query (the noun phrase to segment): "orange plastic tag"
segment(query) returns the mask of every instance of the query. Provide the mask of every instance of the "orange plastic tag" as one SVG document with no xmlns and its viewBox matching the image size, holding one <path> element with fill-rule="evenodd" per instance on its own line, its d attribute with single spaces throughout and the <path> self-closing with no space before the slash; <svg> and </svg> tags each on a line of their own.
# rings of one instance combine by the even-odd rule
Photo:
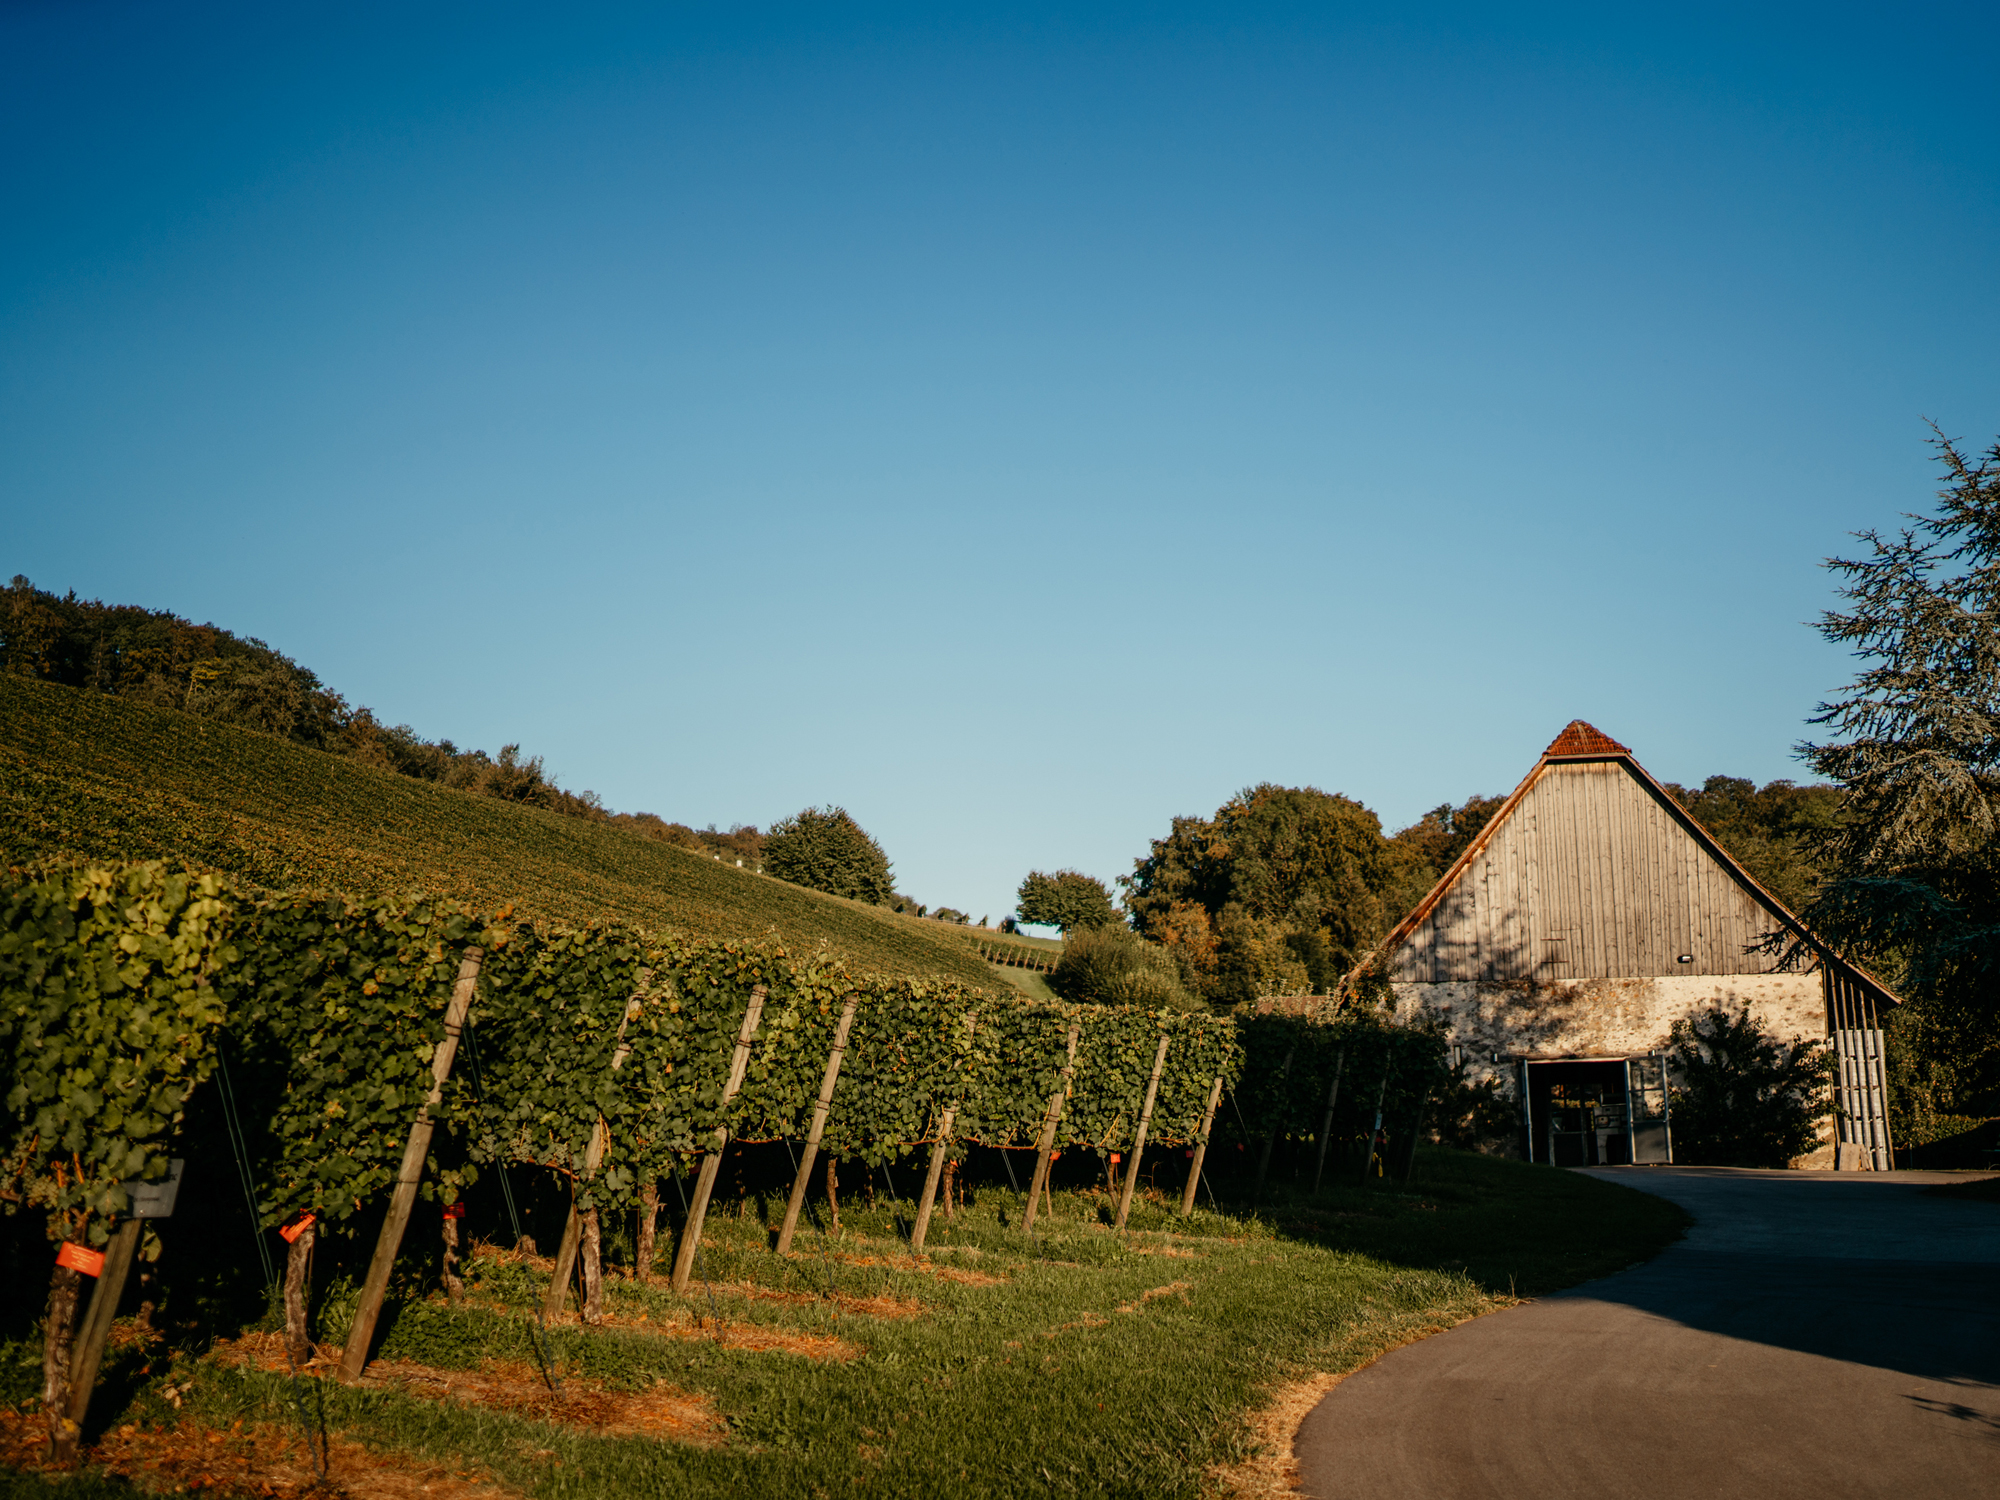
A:
<svg viewBox="0 0 2000 1500">
<path fill-rule="evenodd" d="M 82 1274 L 96 1277 L 101 1275 L 105 1257 L 103 1253 L 71 1242 L 64 1242 L 59 1249 L 56 1261 L 57 1265 L 70 1268 Z"/>
<path fill-rule="evenodd" d="M 282 1237 L 288 1244 L 295 1243 L 301 1233 L 316 1221 L 316 1215 L 307 1212 L 292 1224 L 282 1227 L 279 1231 Z"/>
<path fill-rule="evenodd" d="M 1109 1160 L 1112 1165 L 1119 1165 L 1122 1161 L 1122 1154 L 1114 1152 L 1110 1154 Z"/>
<path fill-rule="evenodd" d="M 466 1208 L 462 1202 L 456 1202 L 444 1207 L 442 1211 L 443 1217 L 448 1220 L 455 1220 L 463 1217 Z"/>
</svg>

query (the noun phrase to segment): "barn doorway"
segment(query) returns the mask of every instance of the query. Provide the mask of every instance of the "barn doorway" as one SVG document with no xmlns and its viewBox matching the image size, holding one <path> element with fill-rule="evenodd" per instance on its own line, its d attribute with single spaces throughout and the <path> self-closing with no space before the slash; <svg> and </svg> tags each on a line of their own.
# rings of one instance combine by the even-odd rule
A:
<svg viewBox="0 0 2000 1500">
<path fill-rule="evenodd" d="M 1654 1054 L 1633 1057 L 1520 1060 L 1520 1085 L 1528 1160 L 1561 1167 L 1637 1164 L 1668 1164 L 1672 1161 L 1670 1113 L 1663 1056 Z"/>
</svg>

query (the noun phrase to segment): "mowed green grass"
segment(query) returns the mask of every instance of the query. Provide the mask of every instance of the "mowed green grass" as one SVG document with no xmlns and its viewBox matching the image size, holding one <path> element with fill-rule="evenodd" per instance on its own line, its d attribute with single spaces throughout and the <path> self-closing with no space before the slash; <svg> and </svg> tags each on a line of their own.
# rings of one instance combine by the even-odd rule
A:
<svg viewBox="0 0 2000 1500">
<path fill-rule="evenodd" d="M 950 976 L 998 993 L 1004 987 L 961 930 L 806 890 L 610 827 L 435 786 L 233 726 L 55 685 L 0 675 L 0 862 L 23 863 L 58 853 L 98 859 L 168 858 L 228 871 L 269 887 L 313 887 L 367 893 L 429 892 L 492 910 L 512 901 L 523 913 L 571 922 L 607 918 L 721 938 L 779 941 L 797 954 L 828 946 L 857 971 L 916 977 Z"/>
<path fill-rule="evenodd" d="M 572 1389 L 668 1390 L 703 1398 L 727 1431 L 716 1446 L 626 1437 L 441 1397 L 439 1380 L 324 1389 L 327 1421 L 340 1438 L 550 1500 L 633 1496 L 1196 1496 L 1215 1493 L 1214 1468 L 1247 1458 L 1256 1444 L 1248 1418 L 1286 1380 L 1355 1367 L 1385 1349 L 1530 1294 L 1616 1270 L 1651 1255 L 1681 1232 L 1685 1217 L 1666 1201 L 1570 1173 L 1427 1149 L 1411 1186 L 1351 1183 L 1261 1215 L 1204 1211 L 1181 1220 L 1176 1203 L 1142 1199 L 1125 1236 L 1105 1228 L 1112 1201 L 1098 1192 L 1059 1194 L 1054 1222 L 1024 1238 L 1016 1194 L 985 1190 L 952 1220 L 936 1219 L 928 1261 L 909 1257 L 898 1205 L 845 1203 L 838 1238 L 803 1229 L 797 1255 L 783 1262 L 769 1253 L 769 1220 L 783 1205 L 747 1199 L 714 1218 L 690 1296 L 618 1277 L 609 1290 L 612 1327 L 553 1329 L 554 1373 Z M 402 1307 L 380 1355 L 441 1371 L 535 1366 L 529 1314 L 543 1287 L 535 1265 L 492 1253 L 474 1259 L 471 1307 L 449 1307 L 437 1296 Z M 274 1444 L 298 1423 L 282 1378 L 247 1370 L 228 1355 L 178 1363 L 102 1423 L 167 1424 L 184 1419 Z M 746 1351 L 717 1340 L 757 1332 L 845 1340 L 852 1358 Z M 193 1377 L 179 1412 L 164 1404 L 158 1389 Z"/>
</svg>

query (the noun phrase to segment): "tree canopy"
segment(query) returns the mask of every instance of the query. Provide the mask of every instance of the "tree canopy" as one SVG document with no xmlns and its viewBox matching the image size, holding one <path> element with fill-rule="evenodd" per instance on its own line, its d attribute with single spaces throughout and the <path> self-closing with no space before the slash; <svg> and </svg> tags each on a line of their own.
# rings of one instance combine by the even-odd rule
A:
<svg viewBox="0 0 2000 1500">
<path fill-rule="evenodd" d="M 1819 629 L 1827 640 L 1848 647 L 1865 666 L 1840 695 L 1820 704 L 1812 722 L 1829 728 L 1831 737 L 1799 746 L 1809 765 L 1846 792 L 1843 814 L 1817 841 L 1826 879 L 1802 913 L 1818 932 L 1878 966 L 1908 1001 L 1892 1027 L 1894 1127 L 1911 1144 L 2000 1112 L 2000 787 L 2000 443 L 1973 460 L 1939 432 L 1933 442 L 1946 479 L 1934 514 L 1906 516 L 1909 524 L 1890 534 L 1859 532 L 1866 556 L 1828 560 L 1848 607 L 1823 614 Z"/>
<path fill-rule="evenodd" d="M 1122 882 L 1133 926 L 1176 956 L 1191 988 L 1215 1004 L 1231 1004 L 1269 994 L 1330 990 L 1428 887 L 1435 875 L 1419 851 L 1384 838 L 1378 817 L 1354 799 L 1313 788 L 1286 788 L 1267 783 L 1240 792 L 1209 818 L 1179 817 Z"/>
<path fill-rule="evenodd" d="M 1711 775 L 1695 790 L 1668 782 L 1666 789 L 1756 880 L 1794 912 L 1802 912 L 1818 892 L 1822 879 L 1815 852 L 1840 821 L 1845 798 L 1838 788 L 1826 785 L 1799 786 L 1788 780 L 1773 780 L 1760 788 L 1750 779 Z"/>
<path fill-rule="evenodd" d="M 1109 891 L 1102 881 L 1073 870 L 1060 870 L 1052 874 L 1032 872 L 1024 878 L 1017 893 L 1017 914 L 1020 921 L 1032 924 L 1057 927 L 1066 933 L 1096 929 L 1122 923 Z"/>
<path fill-rule="evenodd" d="M 890 863 L 880 845 L 841 807 L 808 808 L 773 825 L 762 841 L 765 871 L 790 882 L 831 894 L 879 904 L 887 904 L 895 897 Z"/>
<path fill-rule="evenodd" d="M 1457 808 L 1447 802 L 1429 811 L 1416 823 L 1394 835 L 1393 841 L 1437 877 L 1442 875 L 1483 830 L 1507 799 L 1500 796 L 1473 795 Z"/>
</svg>

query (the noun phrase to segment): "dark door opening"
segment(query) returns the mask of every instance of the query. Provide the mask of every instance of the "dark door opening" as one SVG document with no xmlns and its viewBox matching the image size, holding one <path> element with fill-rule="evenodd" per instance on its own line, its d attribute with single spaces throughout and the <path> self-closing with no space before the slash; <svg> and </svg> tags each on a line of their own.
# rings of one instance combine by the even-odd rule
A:
<svg viewBox="0 0 2000 1500">
<path fill-rule="evenodd" d="M 1521 1067 L 1528 1160 L 1563 1167 L 1669 1162 L 1671 1158 L 1663 1058 L 1648 1056 L 1610 1059 L 1523 1060 Z"/>
</svg>

